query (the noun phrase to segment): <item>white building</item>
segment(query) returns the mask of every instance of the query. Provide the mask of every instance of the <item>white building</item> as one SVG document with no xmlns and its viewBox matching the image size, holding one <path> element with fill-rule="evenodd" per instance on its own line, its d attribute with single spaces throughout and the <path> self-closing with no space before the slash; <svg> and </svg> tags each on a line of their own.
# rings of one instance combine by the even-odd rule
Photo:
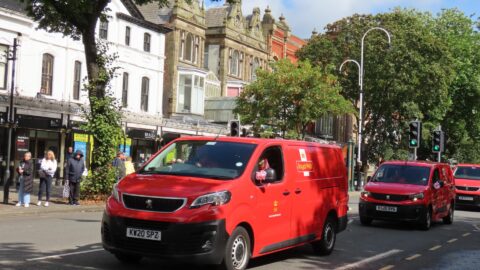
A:
<svg viewBox="0 0 480 270">
<path fill-rule="evenodd" d="M 4 54 L 11 49 L 16 37 L 20 45 L 17 52 L 15 84 L 14 115 L 17 126 L 14 131 L 13 150 L 14 159 L 18 160 L 23 153 L 30 150 L 35 158 L 43 156 L 45 150 L 53 150 L 62 164 L 64 160 L 65 147 L 70 146 L 89 152 L 92 139 L 80 129 L 82 119 L 81 106 L 88 103 L 87 92 L 82 90 L 87 73 L 83 44 L 63 35 L 36 29 L 37 25 L 31 18 L 27 17 L 22 4 L 15 0 L 0 0 L 0 143 L 0 161 L 3 161 L 6 154 L 6 122 L 9 103 L 12 67 L 12 61 L 7 61 Z M 125 142 L 126 151 L 138 162 L 149 157 L 161 144 L 162 129 L 180 130 L 185 129 L 183 133 L 198 134 L 201 128 L 192 129 L 162 118 L 162 107 L 165 52 L 165 34 L 171 30 L 161 25 L 146 21 L 131 0 L 113 0 L 109 5 L 109 21 L 97 24 L 98 37 L 109 42 L 111 51 L 118 54 L 115 66 L 119 67 L 118 76 L 111 82 L 111 89 L 124 108 L 124 127 L 129 138 Z"/>
</svg>

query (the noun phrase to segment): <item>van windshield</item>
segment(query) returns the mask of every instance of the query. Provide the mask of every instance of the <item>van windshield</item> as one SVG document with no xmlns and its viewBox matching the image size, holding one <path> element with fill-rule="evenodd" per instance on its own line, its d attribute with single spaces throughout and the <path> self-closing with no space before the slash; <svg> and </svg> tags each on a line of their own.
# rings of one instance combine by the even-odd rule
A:
<svg viewBox="0 0 480 270">
<path fill-rule="evenodd" d="M 430 173 L 430 168 L 428 167 L 415 166 L 401 165 L 393 165 L 387 164 L 381 166 L 377 171 L 372 179 L 372 182 L 398 183 L 402 184 L 423 185 L 427 185 Z"/>
<path fill-rule="evenodd" d="M 256 146 L 253 144 L 230 142 L 191 140 L 193 141 L 179 141 L 172 144 L 165 149 L 144 166 L 138 173 L 141 174 L 157 174 L 187 176 L 226 180 L 237 178 L 242 174 Z"/>
<path fill-rule="evenodd" d="M 472 167 L 462 166 L 457 168 L 455 172 L 455 177 L 457 178 L 475 180 L 480 180 L 480 168 L 478 167 Z"/>
</svg>

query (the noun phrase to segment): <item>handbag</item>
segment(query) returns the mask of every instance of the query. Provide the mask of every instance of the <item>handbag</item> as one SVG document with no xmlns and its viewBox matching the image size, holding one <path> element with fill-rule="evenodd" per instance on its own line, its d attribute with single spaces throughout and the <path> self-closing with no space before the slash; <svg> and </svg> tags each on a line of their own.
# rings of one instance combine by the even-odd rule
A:
<svg viewBox="0 0 480 270">
<path fill-rule="evenodd" d="M 44 170 L 40 169 L 39 171 L 38 169 L 38 174 L 39 178 L 46 178 L 47 176 Z"/>
<path fill-rule="evenodd" d="M 69 182 L 70 181 L 66 180 L 63 188 L 62 197 L 65 198 L 69 198 L 70 195 L 70 191 Z"/>
</svg>

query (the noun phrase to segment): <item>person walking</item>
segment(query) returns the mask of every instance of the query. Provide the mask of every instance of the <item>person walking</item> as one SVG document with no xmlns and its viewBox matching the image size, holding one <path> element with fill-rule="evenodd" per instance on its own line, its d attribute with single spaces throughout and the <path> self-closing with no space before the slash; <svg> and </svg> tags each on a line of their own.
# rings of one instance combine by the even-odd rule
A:
<svg viewBox="0 0 480 270">
<path fill-rule="evenodd" d="M 120 152 L 117 152 L 117 155 L 112 164 L 112 165 L 116 170 L 116 174 L 117 182 L 124 177 L 125 177 L 126 173 L 125 162 L 125 156 L 123 152 L 122 151 L 118 151 Z"/>
<path fill-rule="evenodd" d="M 29 207 L 30 201 L 30 195 L 33 191 L 33 172 L 34 174 L 33 164 L 31 158 L 31 152 L 24 153 L 24 157 L 17 169 L 19 175 L 19 179 L 20 185 L 18 193 L 18 203 L 15 205 L 18 207 L 24 205 L 24 207 Z"/>
<path fill-rule="evenodd" d="M 126 159 L 125 164 L 125 175 L 127 175 L 131 174 L 135 172 L 135 169 L 132 161 L 132 157 L 130 156 L 129 155 Z"/>
<path fill-rule="evenodd" d="M 68 160 L 65 174 L 69 185 L 70 190 L 69 199 L 69 205 L 79 205 L 78 201 L 80 192 L 80 183 L 82 179 L 83 174 L 85 170 L 85 163 L 83 159 L 83 153 L 81 150 L 77 150 L 72 158 Z"/>
<path fill-rule="evenodd" d="M 53 176 L 54 176 L 57 169 L 57 162 L 53 151 L 49 150 L 46 155 L 46 156 L 42 161 L 40 166 L 40 170 L 43 171 L 44 177 L 41 177 L 40 180 L 37 206 L 41 206 L 43 193 L 43 189 L 45 188 L 46 194 L 46 200 L 44 204 L 45 208 L 49 206 L 50 195 Z"/>
</svg>

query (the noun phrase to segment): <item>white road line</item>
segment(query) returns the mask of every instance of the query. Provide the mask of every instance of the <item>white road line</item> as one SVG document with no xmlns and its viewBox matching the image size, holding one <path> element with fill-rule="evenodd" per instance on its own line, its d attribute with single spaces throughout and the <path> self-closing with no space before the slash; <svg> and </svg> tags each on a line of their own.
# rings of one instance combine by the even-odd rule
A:
<svg viewBox="0 0 480 270">
<path fill-rule="evenodd" d="M 389 251 L 364 259 L 360 261 L 345 265 L 341 267 L 335 268 L 338 270 L 346 270 L 358 268 L 374 261 L 380 260 L 398 253 L 402 252 L 404 250 L 394 249 Z"/>
<path fill-rule="evenodd" d="M 429 249 L 430 251 L 434 251 L 442 247 L 442 245 L 438 245 L 436 246 L 435 246 Z"/>
<path fill-rule="evenodd" d="M 354 223 L 352 222 L 355 220 L 351 219 L 349 221 L 348 219 L 348 224 Z"/>
<path fill-rule="evenodd" d="M 415 254 L 415 255 L 408 257 L 404 260 L 406 260 L 410 261 L 418 258 L 421 257 L 421 254 Z"/>
<path fill-rule="evenodd" d="M 473 224 L 473 226 L 476 230 L 474 231 L 480 231 L 480 226 L 477 224 Z"/>
<path fill-rule="evenodd" d="M 388 265 L 386 266 L 379 269 L 380 270 L 389 270 L 394 268 L 394 265 Z"/>
<path fill-rule="evenodd" d="M 42 257 L 40 257 L 28 259 L 25 261 L 39 261 L 47 259 L 57 258 L 61 258 L 62 257 L 76 255 L 90 253 L 102 251 L 105 250 L 102 248 L 100 249 L 96 249 L 83 251 L 68 253 L 53 255 Z"/>
<path fill-rule="evenodd" d="M 452 243 L 458 240 L 457 238 L 455 238 L 448 240 L 447 243 Z"/>
<path fill-rule="evenodd" d="M 466 237 L 472 234 L 470 233 L 466 233 L 461 236 Z"/>
</svg>

